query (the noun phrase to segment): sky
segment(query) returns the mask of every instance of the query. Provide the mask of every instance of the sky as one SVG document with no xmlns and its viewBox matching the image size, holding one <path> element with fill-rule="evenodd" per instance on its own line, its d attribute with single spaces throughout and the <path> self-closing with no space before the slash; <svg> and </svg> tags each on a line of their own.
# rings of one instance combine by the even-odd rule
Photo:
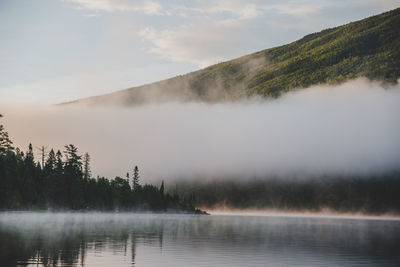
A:
<svg viewBox="0 0 400 267">
<path fill-rule="evenodd" d="M 170 1 L 152 0 L 0 0 L 0 102 L 31 102 L 50 104 L 68 101 L 83 97 L 102 94 L 163 79 L 197 70 L 212 64 L 231 59 L 250 53 L 294 41 L 307 34 L 343 24 L 393 9 L 399 6 L 398 0 L 273 0 L 269 1 L 213 0 L 194 1 L 174 0 Z"/>
</svg>

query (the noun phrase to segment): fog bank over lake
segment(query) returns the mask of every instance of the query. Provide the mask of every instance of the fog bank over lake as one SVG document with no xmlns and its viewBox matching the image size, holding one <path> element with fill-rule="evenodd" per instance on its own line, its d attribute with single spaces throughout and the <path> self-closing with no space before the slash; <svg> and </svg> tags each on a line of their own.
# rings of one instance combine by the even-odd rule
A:
<svg viewBox="0 0 400 267">
<path fill-rule="evenodd" d="M 371 83 L 364 79 L 358 79 L 338 86 L 316 87 L 289 93 L 276 100 L 253 99 L 230 103 L 205 104 L 200 102 L 152 104 L 128 108 L 109 107 L 105 108 L 78 106 L 63 106 L 43 107 L 38 103 L 20 104 L 0 104 L 4 124 L 16 146 L 26 150 L 29 141 L 35 146 L 43 145 L 61 150 L 66 143 L 76 144 L 81 154 L 88 152 L 92 155 L 92 169 L 94 175 L 100 174 L 108 177 L 123 176 L 138 164 L 144 181 L 178 178 L 250 177 L 256 176 L 317 175 L 324 173 L 366 174 L 393 170 L 400 165 L 400 86 L 384 87 L 377 83 Z"/>
</svg>

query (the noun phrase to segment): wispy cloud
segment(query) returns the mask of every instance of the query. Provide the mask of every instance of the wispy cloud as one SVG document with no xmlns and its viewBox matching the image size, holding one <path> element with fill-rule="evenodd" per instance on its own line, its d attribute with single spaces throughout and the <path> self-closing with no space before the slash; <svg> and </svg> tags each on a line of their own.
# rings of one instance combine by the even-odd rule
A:
<svg viewBox="0 0 400 267">
<path fill-rule="evenodd" d="M 278 12 L 282 14 L 286 14 L 296 16 L 306 16 L 314 14 L 320 11 L 323 7 L 324 6 L 320 3 L 319 4 L 315 3 L 300 4 L 300 5 L 293 3 L 278 3 L 280 4 L 266 5 L 262 8 L 265 10 L 270 10 L 274 9 L 278 11 Z M 321 1 L 319 2 L 324 2 L 325 1 Z"/>
<path fill-rule="evenodd" d="M 217 26 L 211 31 L 208 26 L 200 26 L 191 25 L 187 26 L 184 26 L 173 29 L 161 30 L 157 30 L 151 27 L 148 27 L 138 32 L 139 36 L 143 38 L 143 40 L 151 43 L 151 46 L 148 48 L 148 52 L 155 54 L 163 58 L 178 62 L 189 62 L 199 66 L 200 67 L 204 67 L 222 60 L 222 56 L 224 48 L 224 44 L 226 43 L 228 36 L 227 32 L 221 26 Z"/>
<path fill-rule="evenodd" d="M 274 11 L 283 14 L 298 16 L 306 16 L 317 12 L 329 3 L 323 0 L 319 1 L 308 0 L 298 1 L 268 1 L 268 2 L 256 0 L 249 1 L 235 0 L 230 1 L 222 0 L 218 0 L 216 1 L 202 1 L 200 6 L 193 7 L 192 5 L 187 5 L 173 6 L 173 9 L 183 12 L 195 13 L 213 15 L 225 13 L 229 14 L 238 19 L 253 19 L 260 16 L 269 11 Z"/>
<path fill-rule="evenodd" d="M 196 65 L 199 67 L 204 67 L 241 55 L 246 52 L 237 48 L 243 47 L 243 44 L 238 44 L 240 40 L 239 36 L 242 37 L 257 23 L 264 23 L 268 22 L 268 25 L 264 25 L 263 29 L 267 32 L 276 25 L 277 19 L 270 18 L 265 14 L 268 12 L 284 14 L 291 21 L 296 20 L 303 16 L 308 16 L 316 13 L 320 10 L 322 6 L 314 1 L 303 1 L 295 3 L 290 2 L 282 3 L 278 1 L 273 1 L 266 4 L 265 2 L 256 0 L 251 1 L 233 0 L 231 1 L 220 0 L 216 1 L 202 1 L 188 4 L 186 2 L 180 5 L 174 5 L 168 6 L 168 14 L 180 16 L 190 20 L 190 24 L 160 29 L 153 27 L 146 27 L 137 33 L 148 45 L 146 49 L 149 53 L 155 54 L 162 58 L 176 62 L 188 62 Z M 251 43 L 255 40 L 248 39 L 247 43 Z M 266 47 L 268 47 L 268 42 L 265 42 Z M 270 34 L 272 39 L 274 35 Z"/>
<path fill-rule="evenodd" d="M 198 6 L 184 5 L 176 5 L 172 6 L 172 10 L 171 14 L 177 13 L 182 14 L 188 15 L 188 13 L 200 14 L 205 15 L 216 15 L 225 13 L 229 14 L 238 19 L 249 19 L 254 18 L 261 15 L 260 10 L 256 4 L 252 3 L 248 3 L 241 1 L 202 1 L 202 5 Z"/>
<path fill-rule="evenodd" d="M 129 0 L 61 0 L 65 2 L 69 2 L 77 4 L 80 8 L 85 9 L 93 10 L 110 11 L 139 11 L 149 15 L 160 14 L 162 8 L 161 4 L 155 1 L 149 0 L 133 0 L 135 1 Z"/>
<path fill-rule="evenodd" d="M 90 14 L 86 14 L 83 16 L 90 18 L 97 17 L 101 15 L 97 13 L 93 14 L 94 13 Z"/>
</svg>

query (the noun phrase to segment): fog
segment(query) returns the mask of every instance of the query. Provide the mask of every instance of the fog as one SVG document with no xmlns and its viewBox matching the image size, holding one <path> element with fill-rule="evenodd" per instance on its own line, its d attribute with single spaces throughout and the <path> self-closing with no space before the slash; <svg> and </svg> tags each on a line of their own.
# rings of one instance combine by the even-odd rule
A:
<svg viewBox="0 0 400 267">
<path fill-rule="evenodd" d="M 275 100 L 254 99 L 237 102 L 209 104 L 199 102 L 151 104 L 134 107 L 90 107 L 75 105 L 45 107 L 35 103 L 0 103 L 0 111 L 5 117 L 1 119 L 15 145 L 25 151 L 29 142 L 36 146 L 43 145 L 63 150 L 63 145 L 74 143 L 82 154 L 88 151 L 91 156 L 92 173 L 112 178 L 117 175 L 124 177 L 127 171 L 131 171 L 136 164 L 140 168 L 142 182 L 164 179 L 182 178 L 203 179 L 226 177 L 245 178 L 260 176 L 305 176 L 335 173 L 346 174 L 366 174 L 393 170 L 400 166 L 400 86 L 384 87 L 377 83 L 372 83 L 364 79 L 357 79 L 338 86 L 308 88 L 289 93 Z"/>
</svg>

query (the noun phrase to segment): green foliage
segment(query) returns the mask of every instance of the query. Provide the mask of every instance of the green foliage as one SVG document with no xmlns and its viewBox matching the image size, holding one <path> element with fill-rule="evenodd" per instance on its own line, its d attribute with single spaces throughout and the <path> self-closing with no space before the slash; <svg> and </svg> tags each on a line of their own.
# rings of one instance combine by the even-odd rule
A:
<svg viewBox="0 0 400 267">
<path fill-rule="evenodd" d="M 377 80 L 393 83 L 400 77 L 400 23 L 400 8 L 392 11 L 376 16 L 335 28 L 312 34 L 290 44 L 266 50 L 207 68 L 199 72 L 194 79 L 200 80 L 204 77 L 218 77 L 223 80 L 233 79 L 235 83 L 239 83 L 244 91 L 238 91 L 239 95 L 245 92 L 246 96 L 257 95 L 269 97 L 276 97 L 285 92 L 298 88 L 303 88 L 318 84 L 328 83 L 333 84 L 342 82 L 346 80 L 362 76 Z M 228 82 L 228 87 L 223 88 L 233 94 L 237 93 L 232 91 Z M 253 69 L 249 72 L 245 73 L 248 69 L 253 64 Z M 231 68 L 236 65 L 245 67 Z"/>
<path fill-rule="evenodd" d="M 168 95 L 175 100 L 200 100 L 210 102 L 229 100 L 234 100 L 250 96 L 259 96 L 275 98 L 288 91 L 320 84 L 337 84 L 347 80 L 359 77 L 366 77 L 372 80 L 378 80 L 387 83 L 395 83 L 400 77 L 400 8 L 385 13 L 341 26 L 308 35 L 299 40 L 289 44 L 269 49 L 211 66 L 201 70 L 155 83 L 128 89 L 114 93 L 121 96 L 125 105 L 139 104 L 146 101 L 146 93 L 151 92 L 155 101 L 164 101 Z M 83 100 L 89 102 L 104 103 L 115 98 L 105 95 Z"/>
</svg>

